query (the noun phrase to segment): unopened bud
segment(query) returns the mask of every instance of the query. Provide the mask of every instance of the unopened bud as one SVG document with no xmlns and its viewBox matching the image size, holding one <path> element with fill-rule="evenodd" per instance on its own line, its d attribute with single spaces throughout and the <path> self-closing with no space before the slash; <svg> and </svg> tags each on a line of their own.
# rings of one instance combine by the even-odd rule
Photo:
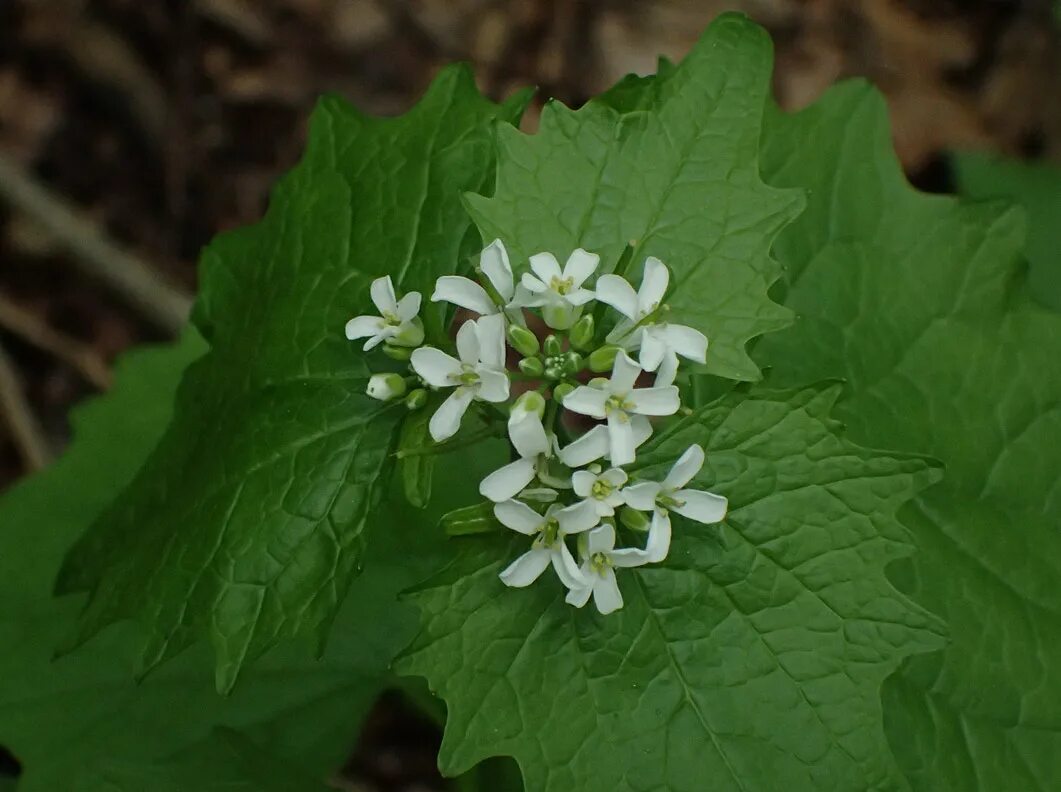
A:
<svg viewBox="0 0 1061 792">
<path fill-rule="evenodd" d="M 376 374 L 370 378 L 366 391 L 370 397 L 383 401 L 388 401 L 402 396 L 406 391 L 406 385 L 402 376 L 394 373 Z"/>
<path fill-rule="evenodd" d="M 539 417 L 544 415 L 546 404 L 544 397 L 539 393 L 535 391 L 527 391 L 520 396 L 516 401 L 513 407 L 513 412 L 520 411 L 528 413 L 533 412 L 537 413 Z"/>
<path fill-rule="evenodd" d="M 428 397 L 427 391 L 422 388 L 417 388 L 410 392 L 406 397 L 404 401 L 406 407 L 410 410 L 417 410 L 421 408 L 426 404 Z"/>
<path fill-rule="evenodd" d="M 620 512 L 619 518 L 622 525 L 635 532 L 647 532 L 650 524 L 648 519 L 644 513 L 628 507 L 624 507 Z"/>
<path fill-rule="evenodd" d="M 550 335 L 545 338 L 543 348 L 547 357 L 554 357 L 560 355 L 562 351 L 562 346 L 560 340 L 554 335 Z"/>
<path fill-rule="evenodd" d="M 425 336 L 424 326 L 422 320 L 417 316 L 400 326 L 397 334 L 392 337 L 389 342 L 392 345 L 407 347 L 418 347 L 423 343 Z"/>
<path fill-rule="evenodd" d="M 555 366 L 549 366 L 545 368 L 544 373 L 545 377 L 552 380 L 558 380 L 563 378 L 564 374 L 562 368 Z"/>
<path fill-rule="evenodd" d="M 584 350 L 588 349 L 591 345 L 593 341 L 595 330 L 595 325 L 593 315 L 585 315 L 575 323 L 570 332 L 570 339 L 571 345 L 577 349 Z"/>
<path fill-rule="evenodd" d="M 589 357 L 589 367 L 594 372 L 599 373 L 611 371 L 620 348 L 615 345 L 605 345 L 593 351 Z"/>
<path fill-rule="evenodd" d="M 534 334 L 526 328 L 513 324 L 508 329 L 507 333 L 509 344 L 522 355 L 526 357 L 532 357 L 536 355 L 540 349 L 538 340 Z"/>
<path fill-rule="evenodd" d="M 394 346 L 390 344 L 384 344 L 382 349 L 385 355 L 397 361 L 405 362 L 410 360 L 413 350 L 409 347 Z"/>
<path fill-rule="evenodd" d="M 573 374 L 581 370 L 583 366 L 583 359 L 581 355 L 573 351 L 569 351 L 565 356 L 565 367 L 568 373 L 569 374 Z"/>
<path fill-rule="evenodd" d="M 536 357 L 528 357 L 521 360 L 518 365 L 520 370 L 525 374 L 532 377 L 542 377 L 544 370 L 544 366 L 541 360 Z"/>
<path fill-rule="evenodd" d="M 553 388 L 553 396 L 555 400 L 562 404 L 565 398 L 574 390 L 574 386 L 568 383 L 562 383 Z"/>
</svg>

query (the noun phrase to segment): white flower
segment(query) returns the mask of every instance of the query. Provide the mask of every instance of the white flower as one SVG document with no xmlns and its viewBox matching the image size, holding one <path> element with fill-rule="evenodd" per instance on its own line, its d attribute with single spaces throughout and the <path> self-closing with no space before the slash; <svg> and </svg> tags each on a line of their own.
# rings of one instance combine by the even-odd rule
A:
<svg viewBox="0 0 1061 792">
<path fill-rule="evenodd" d="M 539 514 L 526 504 L 514 499 L 494 505 L 494 514 L 503 525 L 522 534 L 534 537 L 531 548 L 499 574 L 502 582 L 511 587 L 524 587 L 535 581 L 551 562 L 562 583 L 569 589 L 583 589 L 586 584 L 564 540 L 565 536 L 580 533 L 596 526 L 599 522 L 595 511 L 585 502 L 564 508 L 556 504 L 549 507 L 544 516 Z"/>
<path fill-rule="evenodd" d="M 440 442 L 455 434 L 468 407 L 474 398 L 492 402 L 502 402 L 508 399 L 510 382 L 504 368 L 504 320 L 499 314 L 465 322 L 457 333 L 456 342 L 459 360 L 433 347 L 421 347 L 412 353 L 411 366 L 422 379 L 434 387 L 456 387 L 456 389 L 434 414 L 429 423 L 429 432 L 434 440 Z"/>
<path fill-rule="evenodd" d="M 614 568 L 635 567 L 647 563 L 645 552 L 634 548 L 615 549 L 615 529 L 610 525 L 604 524 L 590 532 L 587 537 L 584 559 L 579 572 L 587 584 L 580 588 L 572 588 L 565 599 L 568 603 L 580 608 L 584 606 L 591 595 L 599 612 L 606 615 L 623 607 L 623 599 L 617 583 Z"/>
<path fill-rule="evenodd" d="M 534 274 L 524 273 L 522 277 L 522 286 L 533 295 L 528 304 L 532 307 L 543 306 L 543 317 L 547 325 L 554 329 L 563 330 L 569 329 L 579 317 L 583 305 L 594 299 L 594 293 L 581 287 L 598 266 L 599 256 L 579 248 L 571 253 L 562 271 L 556 258 L 551 253 L 545 252 L 530 256 L 529 263 Z"/>
<path fill-rule="evenodd" d="M 600 276 L 596 285 L 597 299 L 613 307 L 625 317 L 608 336 L 609 341 L 622 344 L 631 350 L 640 346 L 640 364 L 647 371 L 658 371 L 655 385 L 671 385 L 677 372 L 679 355 L 699 363 L 705 363 L 708 341 L 704 334 L 691 327 L 663 322 L 653 322 L 648 317 L 658 310 L 669 285 L 669 270 L 657 257 L 647 257 L 640 289 L 635 293 L 632 286 L 623 278 L 612 274 Z"/>
<path fill-rule="evenodd" d="M 664 416 L 674 414 L 680 406 L 679 390 L 673 385 L 638 389 L 633 387 L 642 370 L 624 351 L 616 356 L 611 378 L 602 387 L 580 386 L 564 398 L 563 406 L 569 410 L 600 419 L 606 419 L 611 461 L 614 466 L 621 466 L 633 462 L 635 458 L 636 441 L 634 428 L 631 418 L 636 415 L 649 416 Z"/>
<path fill-rule="evenodd" d="M 611 459 L 611 445 L 608 427 L 604 425 L 596 425 L 577 439 L 558 451 L 560 459 L 569 468 L 578 468 L 605 457 L 615 465 L 615 461 Z M 635 450 L 643 444 L 652 434 L 652 427 L 648 418 L 640 415 L 634 415 L 629 417 L 632 430 L 632 438 Z"/>
<path fill-rule="evenodd" d="M 393 373 L 374 374 L 370 379 L 365 392 L 371 397 L 383 401 L 387 401 L 404 395 L 406 388 L 406 383 L 401 375 Z"/>
<path fill-rule="evenodd" d="M 349 320 L 345 326 L 345 335 L 350 340 L 368 337 L 363 349 L 367 352 L 386 340 L 397 346 L 417 347 L 424 341 L 424 331 L 422 323 L 417 316 L 421 303 L 421 294 L 412 291 L 397 301 L 390 275 L 373 280 L 370 287 L 371 299 L 380 312 L 380 316 L 359 316 Z"/>
<path fill-rule="evenodd" d="M 484 316 L 501 313 L 511 322 L 523 324 L 522 307 L 531 301 L 530 296 L 522 286 L 516 287 L 506 248 L 501 240 L 497 239 L 485 248 L 480 255 L 480 269 L 504 302 L 501 306 L 497 305 L 483 286 L 468 278 L 460 276 L 442 276 L 437 279 L 435 290 L 431 297 L 432 302 L 445 301 L 457 305 Z"/>
<path fill-rule="evenodd" d="M 705 456 L 703 449 L 694 444 L 676 461 L 663 482 L 640 482 L 626 486 L 622 494 L 627 505 L 639 511 L 653 511 L 653 516 L 645 551 L 650 562 L 661 562 L 669 551 L 671 536 L 671 526 L 669 514 L 671 510 L 691 519 L 706 524 L 716 523 L 724 519 L 728 506 L 727 498 L 712 493 L 696 490 L 684 489 L 685 485 L 698 473 L 704 464 Z"/>
<path fill-rule="evenodd" d="M 551 441 L 542 423 L 545 400 L 540 394 L 532 391 L 523 394 L 512 408 L 508 422 L 509 437 L 520 458 L 491 473 L 480 483 L 480 493 L 497 504 L 515 497 L 534 479 L 540 462 L 551 457 L 555 441 Z"/>
<path fill-rule="evenodd" d="M 627 474 L 619 468 L 612 468 L 602 473 L 599 466 L 593 465 L 589 469 L 575 472 L 572 477 L 573 491 L 592 505 L 599 517 L 613 516 L 615 507 L 621 506 L 625 502 L 620 492 L 621 488 L 628 480 Z"/>
</svg>

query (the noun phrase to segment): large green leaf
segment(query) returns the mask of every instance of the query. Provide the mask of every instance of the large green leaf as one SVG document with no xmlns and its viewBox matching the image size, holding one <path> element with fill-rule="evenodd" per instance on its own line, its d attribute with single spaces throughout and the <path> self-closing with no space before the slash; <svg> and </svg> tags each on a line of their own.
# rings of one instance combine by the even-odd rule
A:
<svg viewBox="0 0 1061 792">
<path fill-rule="evenodd" d="M 60 591 L 91 591 L 77 640 L 83 641 L 111 622 L 136 617 L 148 634 L 139 661 L 143 674 L 205 634 L 213 643 L 218 689 L 230 691 L 242 666 L 285 638 L 308 633 L 322 642 L 362 558 L 364 525 L 388 473 L 402 407 L 378 403 L 363 394 L 370 367 L 356 346 L 344 340 L 343 324 L 352 315 L 372 311 L 367 289 L 371 278 L 389 272 L 401 290 L 429 291 L 436 275 L 455 270 L 476 242 L 460 203 L 461 190 L 481 189 L 493 175 L 493 120 L 516 115 L 520 101 L 499 108 L 480 97 L 467 68 L 445 69 L 416 108 L 390 121 L 367 119 L 335 99 L 324 100 L 313 117 L 306 159 L 278 187 L 262 224 L 219 237 L 204 254 L 202 293 L 195 317 L 210 343 L 210 352 L 190 369 L 179 392 L 173 425 L 136 479 L 72 550 L 60 578 Z M 429 333 L 441 334 L 441 306 L 425 311 Z"/>
<path fill-rule="evenodd" d="M 793 330 L 764 340 L 755 355 L 780 383 L 796 384 L 830 376 L 845 377 L 854 395 L 839 408 L 854 440 L 933 455 L 946 463 L 947 477 L 902 514 L 920 549 L 894 576 L 922 605 L 945 618 L 952 638 L 944 652 L 910 660 L 883 688 L 888 737 L 913 787 L 923 790 L 978 790 L 1055 789 L 1061 774 L 1061 559 L 1061 317 L 1036 306 L 1027 295 L 1020 260 L 1025 225 L 1019 212 L 994 204 L 974 204 L 918 194 L 906 184 L 891 147 L 884 103 L 874 91 L 856 82 L 833 90 L 817 105 L 795 116 L 771 115 L 765 139 L 764 172 L 772 184 L 809 187 L 809 210 L 781 236 L 775 251 L 787 268 L 787 304 L 801 316 Z"/>
<path fill-rule="evenodd" d="M 837 388 L 791 392 L 734 393 L 693 414 L 642 452 L 646 476 L 661 472 L 693 441 L 708 447 L 708 463 L 694 484 L 729 496 L 731 510 L 721 529 L 677 520 L 670 557 L 664 565 L 627 571 L 620 579 L 626 606 L 607 618 L 565 605 L 559 581 L 542 581 L 526 590 L 505 589 L 497 575 L 524 544 L 498 534 L 454 539 L 460 548 L 456 561 L 411 595 L 423 614 L 423 630 L 398 669 L 422 675 L 447 702 L 449 716 L 439 762 L 445 773 L 459 773 L 488 755 L 513 755 L 530 790 L 605 792 L 620 790 L 840 790 L 881 788 L 902 780 L 890 759 L 881 722 L 879 685 L 905 655 L 939 647 L 939 625 L 886 582 L 883 566 L 910 551 L 894 511 L 937 476 L 923 461 L 859 448 L 840 437 L 828 415 Z"/>
<path fill-rule="evenodd" d="M 741 16 L 725 14 L 714 23 L 679 67 L 667 69 L 645 94 L 641 82 L 573 111 L 554 101 L 546 105 L 537 134 L 525 135 L 510 127 L 499 128 L 498 181 L 493 197 L 469 196 L 469 208 L 485 239 L 502 238 L 508 245 L 515 267 L 523 267 L 529 255 L 547 249 L 562 259 L 579 245 L 601 255 L 604 269 L 614 268 L 628 243 L 634 243 L 628 274 L 637 276 L 646 255 L 659 256 L 673 271 L 669 302 L 674 320 L 699 327 L 711 339 L 707 371 L 734 379 L 756 379 L 759 372 L 744 351 L 748 339 L 789 324 L 789 314 L 767 298 L 767 289 L 780 272 L 767 253 L 775 234 L 798 213 L 803 201 L 800 192 L 766 188 L 758 174 L 758 145 L 763 108 L 770 80 L 771 45 L 765 32 Z M 613 105 L 639 103 L 639 111 L 624 114 Z"/>
<path fill-rule="evenodd" d="M 979 199 L 1004 198 L 1015 200 L 1028 214 L 1029 230 L 1025 251 L 1032 267 L 1029 284 L 1037 298 L 1054 310 L 1061 310 L 1061 168 L 1045 163 L 1034 164 L 1011 160 L 980 153 L 961 153 L 953 157 L 960 195 Z"/>
</svg>

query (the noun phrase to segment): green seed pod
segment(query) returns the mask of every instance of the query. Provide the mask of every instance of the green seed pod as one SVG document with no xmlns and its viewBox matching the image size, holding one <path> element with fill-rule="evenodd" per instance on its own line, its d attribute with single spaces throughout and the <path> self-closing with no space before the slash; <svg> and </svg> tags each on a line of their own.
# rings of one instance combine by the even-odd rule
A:
<svg viewBox="0 0 1061 792">
<path fill-rule="evenodd" d="M 561 383 L 553 388 L 553 398 L 557 401 L 562 404 L 564 400 L 575 388 L 570 383 Z"/>
<path fill-rule="evenodd" d="M 637 532 L 647 532 L 649 528 L 650 524 L 648 519 L 644 513 L 633 509 L 629 507 L 624 507 L 620 512 L 619 518 L 622 525 L 631 530 Z"/>
<path fill-rule="evenodd" d="M 580 350 L 587 350 L 591 345 L 593 341 L 595 330 L 595 325 L 593 315 L 585 315 L 575 323 L 570 332 L 570 341 L 572 346 Z"/>
<path fill-rule="evenodd" d="M 522 355 L 526 357 L 531 357 L 536 356 L 540 348 L 538 340 L 534 334 L 526 328 L 514 324 L 509 327 L 507 334 L 510 345 Z"/>
<path fill-rule="evenodd" d="M 421 387 L 410 392 L 406 397 L 404 401 L 405 406 L 410 410 L 416 410 L 420 409 L 426 404 L 428 397 L 427 391 Z"/>
<path fill-rule="evenodd" d="M 560 355 L 562 351 L 562 346 L 560 340 L 554 335 L 548 335 L 544 341 L 543 348 L 546 356 L 554 357 Z"/>
<path fill-rule="evenodd" d="M 611 371 L 616 357 L 621 348 L 615 345 L 605 345 L 593 351 L 589 357 L 589 366 L 592 371 L 596 373 L 601 373 Z"/>
<path fill-rule="evenodd" d="M 536 377 L 542 377 L 544 370 L 543 362 L 538 357 L 528 357 L 521 360 L 518 365 L 521 372 L 529 376 Z"/>
<path fill-rule="evenodd" d="M 584 362 L 582 356 L 576 352 L 570 351 L 564 356 L 564 365 L 566 370 L 569 375 L 573 374 L 581 370 Z"/>
<path fill-rule="evenodd" d="M 394 346 L 390 344 L 384 344 L 382 348 L 385 355 L 397 361 L 402 362 L 409 361 L 414 350 L 408 347 Z"/>
</svg>

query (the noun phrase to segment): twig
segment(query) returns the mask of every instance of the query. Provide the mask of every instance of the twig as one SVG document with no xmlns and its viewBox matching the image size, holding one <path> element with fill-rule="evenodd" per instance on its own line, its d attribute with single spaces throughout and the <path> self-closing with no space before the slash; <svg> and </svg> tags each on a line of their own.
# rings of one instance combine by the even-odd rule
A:
<svg viewBox="0 0 1061 792">
<path fill-rule="evenodd" d="M 0 196 L 44 227 L 72 256 L 74 261 L 88 274 L 104 283 L 124 298 L 148 320 L 171 335 L 177 335 L 185 324 L 191 305 L 191 297 L 164 279 L 139 259 L 116 246 L 94 225 L 79 217 L 67 203 L 35 180 L 19 166 L 0 154 Z"/>
<path fill-rule="evenodd" d="M 29 469 L 38 470 L 46 466 L 51 458 L 51 453 L 42 431 L 25 398 L 18 373 L 3 347 L 0 345 L 0 412 L 10 428 L 12 437 Z"/>
<path fill-rule="evenodd" d="M 110 371 L 100 356 L 90 347 L 57 331 L 33 314 L 0 293 L 0 326 L 19 336 L 26 341 L 52 354 L 77 370 L 86 380 L 100 390 L 108 390 L 111 380 Z"/>
</svg>

